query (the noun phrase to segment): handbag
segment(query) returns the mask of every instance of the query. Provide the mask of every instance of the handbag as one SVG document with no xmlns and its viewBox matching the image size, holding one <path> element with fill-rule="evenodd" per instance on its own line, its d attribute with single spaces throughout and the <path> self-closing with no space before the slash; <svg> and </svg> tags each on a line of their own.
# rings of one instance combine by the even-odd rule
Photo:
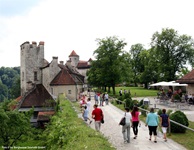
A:
<svg viewBox="0 0 194 150">
<path fill-rule="evenodd" d="M 101 121 L 102 125 L 104 123 L 104 119 L 102 117 Z"/>
<path fill-rule="evenodd" d="M 119 125 L 120 125 L 124 126 L 126 123 L 126 118 L 124 116 L 120 121 Z M 126 117 L 126 112 L 125 115 Z"/>
</svg>

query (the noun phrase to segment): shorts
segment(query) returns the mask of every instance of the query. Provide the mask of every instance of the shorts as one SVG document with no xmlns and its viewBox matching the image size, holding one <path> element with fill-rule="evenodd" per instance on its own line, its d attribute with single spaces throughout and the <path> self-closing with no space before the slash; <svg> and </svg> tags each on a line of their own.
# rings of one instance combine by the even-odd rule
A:
<svg viewBox="0 0 194 150">
<path fill-rule="evenodd" d="M 88 117 L 83 117 L 85 122 L 86 121 L 88 120 Z"/>
<path fill-rule="evenodd" d="M 167 133 L 167 127 L 162 127 L 162 131 L 163 133 Z"/>
</svg>

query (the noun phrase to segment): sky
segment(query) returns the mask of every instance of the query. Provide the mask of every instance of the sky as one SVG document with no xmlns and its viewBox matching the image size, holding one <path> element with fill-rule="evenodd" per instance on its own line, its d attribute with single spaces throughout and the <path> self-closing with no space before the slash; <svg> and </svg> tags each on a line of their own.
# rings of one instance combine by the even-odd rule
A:
<svg viewBox="0 0 194 150">
<path fill-rule="evenodd" d="M 152 36 L 156 31 L 161 32 L 163 28 L 171 28 L 177 31 L 180 35 L 185 34 L 194 38 L 194 17 L 193 0 L 0 0 L 0 67 L 15 67 L 20 66 L 20 45 L 27 41 L 31 42 L 35 40 L 38 44 L 41 40 L 45 42 L 45 59 L 51 62 L 53 56 L 58 57 L 58 61 L 62 61 L 66 62 L 69 58 L 68 57 L 73 50 L 80 56 L 80 60 L 89 60 L 89 58 L 95 59 L 93 52 L 97 49 L 98 45 L 96 39 L 100 39 L 113 36 L 117 36 L 119 40 L 124 40 L 127 44 L 124 50 L 129 52 L 131 45 L 139 43 L 143 44 L 145 48 L 149 48 Z"/>
</svg>

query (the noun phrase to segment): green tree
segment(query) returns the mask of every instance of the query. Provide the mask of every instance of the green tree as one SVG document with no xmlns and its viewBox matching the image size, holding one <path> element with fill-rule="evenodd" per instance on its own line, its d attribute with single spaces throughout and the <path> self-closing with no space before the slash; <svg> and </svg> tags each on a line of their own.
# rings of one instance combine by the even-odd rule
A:
<svg viewBox="0 0 194 150">
<path fill-rule="evenodd" d="M 153 78 L 155 74 L 155 71 L 152 65 L 150 57 L 150 50 L 142 50 L 139 55 L 139 60 L 142 65 L 141 70 L 139 77 L 139 79 L 140 83 L 144 84 L 144 88 L 148 89 L 146 88 L 148 88 L 148 83 L 152 81 L 153 81 L 154 78 Z"/>
<path fill-rule="evenodd" d="M 185 67 L 181 69 L 180 72 L 179 71 L 177 77 L 178 79 L 183 77 L 185 75 L 190 72 L 188 68 L 186 67 Z"/>
<path fill-rule="evenodd" d="M 114 37 L 109 37 L 102 39 L 97 39 L 98 45 L 98 47 L 94 52 L 96 59 L 92 64 L 91 68 L 88 72 L 88 80 L 90 84 L 98 84 L 98 86 L 105 87 L 109 87 L 108 88 L 112 87 L 113 91 L 113 94 L 115 94 L 115 85 L 122 82 L 123 77 L 122 76 L 123 74 L 127 75 L 129 70 L 128 70 L 126 65 L 128 65 L 128 63 L 126 63 L 128 59 L 126 58 L 127 56 L 123 51 L 123 49 L 126 44 L 123 40 L 119 40 L 117 37 L 113 36 Z M 94 83 L 97 82 L 99 83 Z"/>
<path fill-rule="evenodd" d="M 21 113 L 20 112 L 16 110 L 13 111 L 9 111 L 9 108 L 7 107 L 8 102 L 4 102 L 6 103 L 1 103 L 0 110 L 0 131 L 0 144 L 4 146 L 4 149 L 9 150 L 20 138 L 21 140 L 22 135 L 28 135 L 30 131 L 31 126 L 30 125 L 30 116 L 27 112 L 27 114 Z"/>
<path fill-rule="evenodd" d="M 16 79 L 20 78 L 20 67 L 16 67 L 12 68 L 8 67 L 1 67 L 0 70 L 0 81 L 2 85 L 3 83 L 3 87 L 1 84 L 0 86 L 1 90 L 0 95 L 0 100 L 4 99 L 6 99 L 4 98 L 9 99 L 17 97 L 18 94 L 15 93 L 19 93 L 20 88 L 20 86 L 18 90 L 15 85 L 17 81 L 14 80 L 18 80 Z M 15 92 L 12 90 L 16 90 Z M 12 87 L 13 86 L 15 87 Z M 4 92 L 5 91 L 7 92 Z"/>
<path fill-rule="evenodd" d="M 140 59 L 140 53 L 144 50 L 145 50 L 142 44 L 134 44 L 136 45 L 132 45 L 130 49 L 131 57 L 132 55 L 132 65 L 133 77 L 133 81 L 136 87 L 138 82 L 139 84 L 140 80 L 140 76 L 141 74 L 144 70 L 144 63 L 143 65 L 141 60 L 140 62 L 141 57 Z"/>
<path fill-rule="evenodd" d="M 191 36 L 183 35 L 179 35 L 178 32 L 173 29 L 171 29 L 165 28 L 167 29 L 162 29 L 162 33 L 157 32 L 153 34 L 151 44 L 151 46 L 154 52 L 155 56 L 155 65 L 159 66 L 157 71 L 159 74 L 159 79 L 157 80 L 162 80 L 169 81 L 176 80 L 176 73 L 181 70 L 188 61 L 191 64 L 193 64 L 194 49 L 193 44 L 194 44 L 193 40 Z M 161 65 L 157 65 L 158 63 Z"/>
<path fill-rule="evenodd" d="M 10 90 L 10 96 L 13 100 L 14 99 L 20 96 L 21 93 L 20 90 L 21 92 L 20 87 L 20 77 L 18 76 L 19 77 L 15 77 L 13 84 Z"/>
<path fill-rule="evenodd" d="M 4 101 L 4 100 L 8 99 L 8 90 L 7 86 L 2 83 L 0 79 L 0 102 Z"/>
</svg>

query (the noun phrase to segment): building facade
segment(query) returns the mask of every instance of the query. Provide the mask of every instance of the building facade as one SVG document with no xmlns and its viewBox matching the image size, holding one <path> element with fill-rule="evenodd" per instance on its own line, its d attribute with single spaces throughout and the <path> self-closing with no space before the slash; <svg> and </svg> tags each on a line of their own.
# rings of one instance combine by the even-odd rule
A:
<svg viewBox="0 0 194 150">
<path fill-rule="evenodd" d="M 58 57 L 54 57 L 50 63 L 44 58 L 44 42 L 40 41 L 38 46 L 36 42 L 28 43 L 30 42 L 24 42 L 20 47 L 20 70 L 21 98 L 18 103 L 18 107 L 19 111 L 28 111 L 32 108 L 34 108 L 34 113 L 31 119 L 32 123 L 42 122 L 44 117 L 40 116 L 42 114 L 53 114 L 54 109 L 56 102 L 56 98 L 61 94 L 65 95 L 69 100 L 75 101 L 79 99 L 79 95 L 83 90 L 84 84 L 84 79 L 85 77 L 83 72 L 80 73 L 77 67 L 80 62 L 79 60 L 79 56 L 73 51 L 69 57 L 69 59 L 65 65 L 63 61 L 58 62 Z"/>
</svg>

